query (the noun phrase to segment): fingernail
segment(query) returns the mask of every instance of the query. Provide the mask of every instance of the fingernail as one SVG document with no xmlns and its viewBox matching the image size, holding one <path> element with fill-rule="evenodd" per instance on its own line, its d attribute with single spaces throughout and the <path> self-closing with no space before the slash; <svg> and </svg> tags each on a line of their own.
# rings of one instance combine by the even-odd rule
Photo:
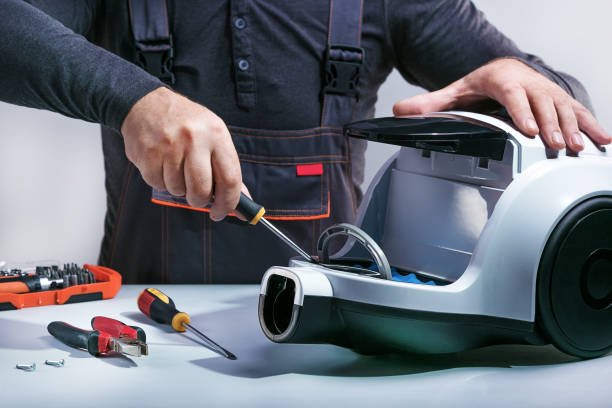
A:
<svg viewBox="0 0 612 408">
<path fill-rule="evenodd" d="M 221 221 L 224 217 L 225 216 L 219 216 L 215 214 L 211 213 L 210 214 L 210 219 L 215 222 Z"/>
<path fill-rule="evenodd" d="M 562 134 L 558 131 L 554 131 L 552 134 L 552 138 L 555 144 L 562 145 L 564 144 L 564 140 Z"/>
<path fill-rule="evenodd" d="M 532 131 L 532 132 L 536 132 L 538 131 L 538 127 L 536 122 L 534 121 L 536 120 L 529 118 L 531 119 L 527 119 L 525 123 L 526 128 Z"/>
<path fill-rule="evenodd" d="M 574 144 L 582 147 L 584 145 L 583 143 L 583 139 L 580 133 L 575 133 L 573 134 L 572 135 L 572 140 Z"/>
</svg>

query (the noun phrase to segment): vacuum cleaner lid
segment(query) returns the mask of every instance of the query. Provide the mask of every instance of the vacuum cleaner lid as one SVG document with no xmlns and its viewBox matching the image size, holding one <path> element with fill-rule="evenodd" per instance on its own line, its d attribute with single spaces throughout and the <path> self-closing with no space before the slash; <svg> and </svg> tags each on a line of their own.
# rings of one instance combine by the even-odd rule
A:
<svg viewBox="0 0 612 408">
<path fill-rule="evenodd" d="M 344 126 L 344 133 L 349 136 L 384 143 L 433 151 L 498 160 L 502 160 L 508 134 L 507 132 L 492 125 L 472 119 L 451 114 L 443 114 L 438 113 L 421 116 L 380 118 L 356 122 Z"/>
</svg>

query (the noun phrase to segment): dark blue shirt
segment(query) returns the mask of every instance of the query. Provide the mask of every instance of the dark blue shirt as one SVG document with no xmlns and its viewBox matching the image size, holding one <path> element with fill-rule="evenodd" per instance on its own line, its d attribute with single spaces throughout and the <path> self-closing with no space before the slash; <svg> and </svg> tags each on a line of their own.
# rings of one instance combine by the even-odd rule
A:
<svg viewBox="0 0 612 408">
<path fill-rule="evenodd" d="M 325 0 L 192 0 L 188 1 L 169 1 L 169 17 L 176 48 L 175 70 L 177 77 L 176 89 L 211 109 L 227 122 L 237 126 L 277 129 L 300 129 L 316 126 L 320 119 L 321 72 L 326 42 L 329 2 Z M 125 115 L 136 100 L 160 84 L 158 80 L 126 61 L 135 59 L 126 1 L 68 0 L 31 0 L 37 9 L 19 0 L 4 0 L 1 7 L 0 44 L 0 100 L 52 110 L 119 129 Z M 522 59 L 583 101 L 587 97 L 581 86 L 570 77 L 554 71 L 537 58 L 520 51 L 515 44 L 492 26 L 469 0 L 365 0 L 363 13 L 362 42 L 366 57 L 356 117 L 362 118 L 373 114 L 377 91 L 394 66 L 410 82 L 430 90 L 439 89 L 494 58 L 512 56 Z M 92 44 L 101 46 L 124 59 L 118 58 Z M 243 84 L 237 90 L 236 79 L 243 79 Z M 239 16 L 243 24 L 235 24 Z"/>
</svg>

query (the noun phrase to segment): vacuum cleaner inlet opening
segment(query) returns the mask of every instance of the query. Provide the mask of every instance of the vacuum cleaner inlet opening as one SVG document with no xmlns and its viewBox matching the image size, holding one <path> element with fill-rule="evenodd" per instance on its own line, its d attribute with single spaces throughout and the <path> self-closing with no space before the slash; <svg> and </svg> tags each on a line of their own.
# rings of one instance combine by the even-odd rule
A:
<svg viewBox="0 0 612 408">
<path fill-rule="evenodd" d="M 278 275 L 272 275 L 268 281 L 264 306 L 264 313 L 263 317 L 266 328 L 274 335 L 279 335 L 283 333 L 289 328 L 293 312 L 296 285 L 292 279 Z"/>
</svg>

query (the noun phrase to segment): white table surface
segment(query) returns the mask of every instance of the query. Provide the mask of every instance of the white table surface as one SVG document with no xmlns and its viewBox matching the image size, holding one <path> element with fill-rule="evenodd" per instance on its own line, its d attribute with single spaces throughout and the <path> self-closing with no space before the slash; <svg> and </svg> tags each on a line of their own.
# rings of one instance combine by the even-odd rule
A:
<svg viewBox="0 0 612 408">
<path fill-rule="evenodd" d="M 180 334 L 153 322 L 139 312 L 136 305 L 136 298 L 144 286 L 125 285 L 115 299 L 110 300 L 0 312 L 0 345 L 1 407 L 170 407 L 179 406 L 230 407 L 384 407 L 462 406 L 481 407 L 612 407 L 612 356 L 580 362 L 549 347 L 517 346 L 498 346 L 450 355 L 370 357 L 330 345 L 272 344 L 261 332 L 257 318 L 258 285 L 211 286 L 203 285 L 157 286 L 173 298 L 179 309 L 191 314 L 193 325 L 238 356 L 238 360 L 231 361 L 217 355 L 200 345 L 188 334 Z M 95 358 L 84 351 L 68 348 L 48 334 L 46 326 L 51 320 L 61 320 L 86 329 L 94 315 L 106 315 L 146 329 L 150 355 L 138 358 L 115 357 Z M 36 362 L 37 371 L 25 372 L 14 367 L 18 363 Z M 66 359 L 66 367 L 60 368 L 44 365 L 45 359 Z"/>
</svg>

